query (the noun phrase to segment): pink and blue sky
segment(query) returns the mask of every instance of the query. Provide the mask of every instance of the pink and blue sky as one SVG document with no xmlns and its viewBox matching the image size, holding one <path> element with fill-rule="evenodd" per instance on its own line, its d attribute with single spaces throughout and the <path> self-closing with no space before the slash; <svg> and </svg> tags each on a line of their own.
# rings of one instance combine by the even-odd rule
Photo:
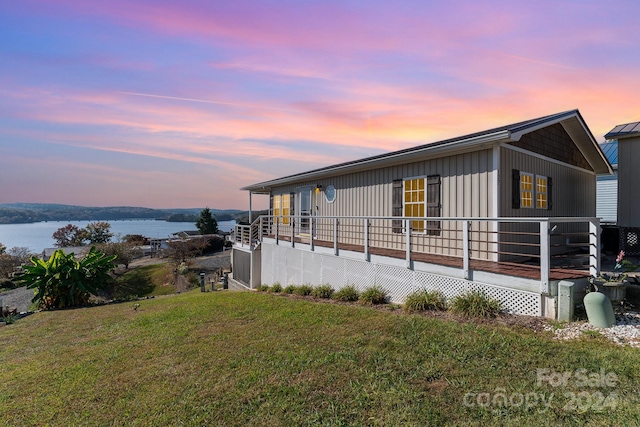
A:
<svg viewBox="0 0 640 427">
<path fill-rule="evenodd" d="M 0 2 L 0 203 L 34 202 L 105 206 L 248 208 L 248 194 L 239 190 L 242 186 L 315 168 L 452 137 L 578 107 L 598 142 L 617 124 L 640 120 L 640 33 L 637 22 L 640 11 L 639 1 L 477 1 L 276 0 L 271 1 L 161 0 L 22 0 Z"/>
</svg>

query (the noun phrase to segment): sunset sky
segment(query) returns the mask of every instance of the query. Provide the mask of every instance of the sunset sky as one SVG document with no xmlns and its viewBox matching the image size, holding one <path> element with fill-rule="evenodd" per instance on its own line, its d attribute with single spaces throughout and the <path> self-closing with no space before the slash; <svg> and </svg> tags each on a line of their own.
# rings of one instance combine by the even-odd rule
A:
<svg viewBox="0 0 640 427">
<path fill-rule="evenodd" d="M 617 124 L 640 120 L 640 33 L 637 22 L 640 12 L 639 1 L 476 1 L 276 0 L 272 1 L 160 0 L 22 0 L 0 2 L 0 203 L 33 202 L 104 206 L 248 208 L 248 194 L 239 190 L 242 186 L 310 169 L 448 138 L 578 107 L 598 142 Z M 265 207 L 267 198 L 254 196 L 254 207 Z"/>
</svg>

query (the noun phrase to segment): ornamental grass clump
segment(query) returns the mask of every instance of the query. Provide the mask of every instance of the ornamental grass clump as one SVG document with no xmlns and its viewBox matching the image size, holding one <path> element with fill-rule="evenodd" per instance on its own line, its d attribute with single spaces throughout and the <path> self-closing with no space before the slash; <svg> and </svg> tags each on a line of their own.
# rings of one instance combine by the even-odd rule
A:
<svg viewBox="0 0 640 427">
<path fill-rule="evenodd" d="M 256 289 L 260 292 L 267 292 L 269 290 L 269 286 L 265 284 L 262 284 Z"/>
<path fill-rule="evenodd" d="M 446 301 L 444 295 L 438 291 L 429 291 L 425 289 L 421 289 L 410 294 L 405 299 L 403 309 L 407 312 L 418 312 L 432 310 L 446 310 Z"/>
<path fill-rule="evenodd" d="M 282 287 L 280 283 L 279 282 L 275 282 L 270 288 L 269 286 L 268 292 L 273 293 L 279 293 L 282 291 Z"/>
<path fill-rule="evenodd" d="M 366 289 L 360 294 L 359 301 L 361 304 L 368 305 L 374 305 L 383 304 L 387 303 L 389 298 L 387 291 L 380 286 L 376 285 Z"/>
<path fill-rule="evenodd" d="M 333 295 L 332 298 L 338 301 L 349 302 L 354 302 L 359 300 L 360 294 L 356 288 L 352 285 L 348 285 L 336 291 Z"/>
<path fill-rule="evenodd" d="M 329 299 L 331 298 L 335 290 L 334 289 L 331 285 L 327 284 L 323 285 L 321 285 L 314 287 L 311 293 L 311 294 L 314 298 L 318 298 Z"/>
<path fill-rule="evenodd" d="M 287 286 L 283 288 L 282 293 L 287 294 L 293 294 L 296 288 L 294 285 L 287 285 Z"/>
<path fill-rule="evenodd" d="M 310 285 L 302 285 L 300 286 L 295 288 L 293 292 L 296 295 L 302 296 L 306 296 L 310 295 L 313 289 Z"/>
<path fill-rule="evenodd" d="M 487 295 L 481 291 L 475 290 L 456 297 L 451 301 L 450 309 L 455 313 L 470 317 L 479 317 L 492 318 L 497 316 L 502 309 L 502 305 L 500 301 Z"/>
</svg>

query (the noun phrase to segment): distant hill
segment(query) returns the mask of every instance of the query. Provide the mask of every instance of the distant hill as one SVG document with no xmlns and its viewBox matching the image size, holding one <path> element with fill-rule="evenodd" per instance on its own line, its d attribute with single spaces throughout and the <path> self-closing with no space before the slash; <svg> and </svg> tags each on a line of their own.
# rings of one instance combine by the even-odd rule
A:
<svg viewBox="0 0 640 427">
<path fill-rule="evenodd" d="M 73 221 L 84 220 L 89 221 L 135 219 L 155 219 L 176 222 L 195 222 L 198 215 L 203 208 L 163 209 L 155 209 L 140 207 L 121 206 L 111 207 L 91 207 L 56 204 L 24 203 L 14 203 L 10 204 L 0 204 L 0 224 L 31 223 L 45 221 Z M 215 209 L 210 209 L 215 218 L 219 221 L 233 220 L 247 216 L 247 211 L 229 209 L 225 210 Z"/>
</svg>

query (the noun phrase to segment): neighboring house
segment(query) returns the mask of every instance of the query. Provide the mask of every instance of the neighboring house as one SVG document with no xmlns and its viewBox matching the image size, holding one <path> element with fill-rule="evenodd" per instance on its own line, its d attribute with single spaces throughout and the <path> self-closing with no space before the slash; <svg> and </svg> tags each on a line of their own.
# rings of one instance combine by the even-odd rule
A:
<svg viewBox="0 0 640 427">
<path fill-rule="evenodd" d="M 599 271 L 599 229 L 596 214 L 596 174 L 612 174 L 612 169 L 577 109 L 464 136 L 292 175 L 248 186 L 250 207 L 253 195 L 269 195 L 270 215 L 261 217 L 250 226 L 236 226 L 233 260 L 234 279 L 253 289 L 262 283 L 303 284 L 331 283 L 336 289 L 351 283 L 362 289 L 375 283 L 387 289 L 394 301 L 401 302 L 408 293 L 422 287 L 439 290 L 449 297 L 478 288 L 498 298 L 511 312 L 556 317 L 557 285 L 563 278 L 586 283 L 585 277 Z"/>
<path fill-rule="evenodd" d="M 74 254 L 76 258 L 80 257 L 84 257 L 90 250 L 92 246 L 76 246 L 72 247 L 67 247 L 47 248 L 43 250 L 42 255 L 42 259 L 46 261 L 51 257 L 54 252 L 58 250 L 62 250 L 66 256 L 70 254 L 70 252 Z"/>
<path fill-rule="evenodd" d="M 617 220 L 618 164 L 618 140 L 611 140 L 599 145 L 612 166 L 614 173 L 613 175 L 609 174 L 601 175 L 597 175 L 597 194 L 596 198 L 597 202 L 596 216 L 604 223 L 611 224 L 616 224 Z"/>
<path fill-rule="evenodd" d="M 638 197 L 638 168 L 640 164 L 640 121 L 616 126 L 604 136 L 606 140 L 617 140 L 618 161 L 617 170 L 618 177 L 617 200 L 617 225 L 619 229 L 619 249 L 624 250 L 627 255 L 640 256 L 640 197 Z"/>
</svg>

